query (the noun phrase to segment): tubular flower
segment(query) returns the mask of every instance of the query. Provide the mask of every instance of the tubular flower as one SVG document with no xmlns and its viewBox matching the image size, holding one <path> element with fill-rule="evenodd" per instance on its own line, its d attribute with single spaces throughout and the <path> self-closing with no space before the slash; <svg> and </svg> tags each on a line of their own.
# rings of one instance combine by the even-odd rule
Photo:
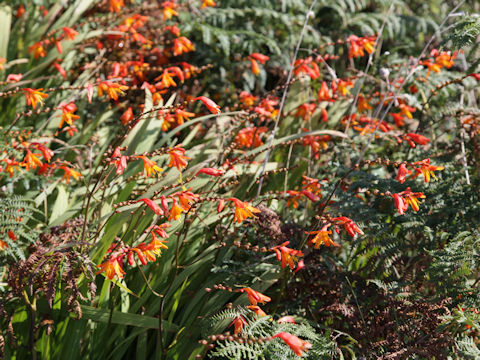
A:
<svg viewBox="0 0 480 360">
<path fill-rule="evenodd" d="M 344 228 L 351 237 L 355 237 L 357 233 L 361 235 L 365 234 L 362 231 L 350 218 L 342 216 L 340 217 L 332 218 L 333 223 L 334 222 L 338 222 L 335 225 L 335 229 L 337 233 L 339 232 L 338 227 L 338 225 L 340 225 L 344 227 Z"/>
<path fill-rule="evenodd" d="M 163 6 L 163 20 L 167 20 L 172 18 L 174 16 L 178 16 L 178 14 L 175 10 L 175 9 L 177 6 L 175 2 L 176 1 L 166 1 L 162 4 Z"/>
<path fill-rule="evenodd" d="M 434 171 L 439 171 L 444 170 L 444 166 L 436 166 L 430 165 L 430 160 L 429 158 L 418 162 L 415 162 L 414 165 L 420 166 L 419 168 L 415 168 L 416 173 L 417 174 L 412 177 L 414 178 L 421 174 L 424 176 L 424 182 L 429 182 L 431 177 L 432 177 L 436 180 L 437 179 L 434 173 Z"/>
<path fill-rule="evenodd" d="M 269 56 L 258 53 L 252 53 L 249 57 L 254 59 L 263 65 L 270 59 Z"/>
<path fill-rule="evenodd" d="M 315 250 L 316 249 L 320 248 L 321 245 L 330 246 L 340 247 L 340 245 L 334 242 L 329 236 L 332 232 L 333 231 L 327 229 L 331 226 L 331 224 L 327 224 L 322 227 L 322 229 L 318 231 L 306 232 L 306 234 L 315 234 L 314 238 L 309 241 L 309 245 L 314 245 Z"/>
<path fill-rule="evenodd" d="M 263 143 L 259 135 L 268 131 L 268 127 L 252 127 L 250 128 L 245 128 L 239 131 L 235 139 L 235 143 L 240 146 L 244 146 L 249 148 L 253 146 L 254 147 L 258 147 L 264 144 Z"/>
<path fill-rule="evenodd" d="M 5 58 L 1 58 L 0 56 L 0 70 L 3 70 L 4 69 L 4 65 L 2 65 L 6 63 L 6 59 Z M 8 79 L 7 80 L 8 82 Z"/>
<path fill-rule="evenodd" d="M 241 292 L 245 292 L 247 293 L 250 305 L 257 305 L 257 303 L 264 304 L 271 301 L 271 298 L 262 294 L 262 293 L 256 291 L 252 289 L 247 287 L 248 288 L 243 288 L 242 287 Z"/>
<path fill-rule="evenodd" d="M 122 268 L 122 256 L 117 256 L 119 257 L 113 257 L 109 259 L 103 263 L 99 265 L 98 264 L 99 269 L 96 274 L 98 274 L 105 271 L 108 279 L 111 280 L 116 276 L 121 279 L 123 279 L 125 274 L 125 273 Z"/>
<path fill-rule="evenodd" d="M 71 28 L 67 27 L 63 27 L 63 36 L 68 39 L 73 41 L 78 34 L 78 32 Z"/>
<path fill-rule="evenodd" d="M 300 105 L 297 109 L 296 113 L 293 115 L 297 117 L 302 117 L 304 121 L 308 121 L 312 116 L 316 108 L 316 104 L 314 103 L 307 103 Z"/>
<path fill-rule="evenodd" d="M 259 98 L 245 91 L 242 91 L 239 96 L 240 100 L 244 106 L 248 108 L 249 107 L 253 106 L 258 99 Z"/>
<path fill-rule="evenodd" d="M 411 147 L 415 148 L 416 145 L 414 144 L 424 145 L 428 144 L 428 143 L 430 140 L 422 135 L 413 133 L 408 133 L 404 139 L 409 143 Z"/>
<path fill-rule="evenodd" d="M 158 204 L 157 204 L 152 200 L 147 198 L 143 198 L 137 201 L 137 203 L 142 201 L 157 215 L 164 215 L 164 213 L 163 211 Z"/>
<path fill-rule="evenodd" d="M 180 217 L 183 211 L 183 208 L 177 204 L 176 200 L 174 198 L 173 200 L 172 209 L 170 210 L 170 214 L 168 219 L 169 221 L 174 220 L 178 220 Z"/>
<path fill-rule="evenodd" d="M 366 110 L 371 110 L 372 108 L 372 107 L 368 102 L 363 95 L 359 95 L 358 100 L 357 108 L 360 113 L 364 112 Z"/>
<path fill-rule="evenodd" d="M 395 206 L 400 214 L 402 214 L 408 209 L 408 205 L 403 198 L 403 197 L 398 194 L 392 194 L 392 198 L 393 196 Z"/>
<path fill-rule="evenodd" d="M 194 45 L 190 40 L 185 37 L 181 37 L 174 39 L 173 52 L 173 56 L 178 56 L 184 53 L 187 53 L 195 50 L 195 46 Z"/>
<path fill-rule="evenodd" d="M 47 162 L 49 162 L 54 155 L 53 151 L 51 149 L 47 148 L 43 145 L 35 142 L 30 145 L 34 146 L 37 150 L 41 151 L 42 155 Z"/>
<path fill-rule="evenodd" d="M 168 238 L 169 235 L 168 234 L 165 230 L 167 228 L 171 227 L 171 225 L 172 224 L 164 223 L 160 225 L 155 225 L 150 228 L 153 232 L 162 238 Z"/>
<path fill-rule="evenodd" d="M 125 5 L 124 4 L 124 0 L 109 0 L 109 11 L 112 12 L 120 12 Z"/>
<path fill-rule="evenodd" d="M 399 107 L 401 111 L 401 114 L 406 116 L 408 119 L 412 119 L 413 117 L 412 112 L 415 112 L 416 110 L 416 108 L 408 106 L 409 105 L 404 104 L 400 104 Z"/>
<path fill-rule="evenodd" d="M 255 313 L 258 317 L 263 317 L 268 315 L 259 307 L 260 306 L 255 305 L 251 305 L 247 306 L 247 308 Z"/>
<path fill-rule="evenodd" d="M 330 95 L 330 91 L 326 82 L 324 80 L 318 93 L 318 101 L 333 101 L 332 97 Z"/>
<path fill-rule="evenodd" d="M 183 124 L 185 120 L 187 120 L 191 117 L 195 116 L 195 114 L 181 109 L 176 109 L 175 112 L 175 117 L 177 121 L 177 125 L 181 125 Z"/>
<path fill-rule="evenodd" d="M 255 217 L 254 213 L 260 213 L 261 211 L 247 203 L 247 202 L 240 201 L 239 199 L 235 198 L 231 198 L 227 199 L 233 202 L 234 202 L 236 209 L 235 207 L 234 221 L 238 223 L 240 223 L 247 218 L 251 217 Z"/>
<path fill-rule="evenodd" d="M 351 58 L 364 57 L 364 50 L 371 54 L 373 51 L 376 38 L 375 36 L 358 37 L 352 34 L 347 40 L 350 44 L 349 54 L 348 57 Z"/>
<path fill-rule="evenodd" d="M 45 104 L 43 99 L 48 98 L 49 95 L 41 92 L 42 89 L 43 91 L 43 88 L 38 89 L 24 88 L 23 91 L 26 98 L 27 105 L 29 106 L 31 105 L 33 109 L 36 109 L 37 103 L 40 103 L 41 105 Z"/>
<path fill-rule="evenodd" d="M 77 109 L 76 105 L 72 102 L 71 103 L 61 106 L 62 110 L 62 114 L 59 126 L 60 129 L 62 127 L 64 123 L 68 124 L 69 126 L 73 125 L 74 120 L 79 120 L 80 116 L 74 114 L 74 113 Z"/>
<path fill-rule="evenodd" d="M 260 73 L 260 68 L 256 60 L 252 58 L 249 57 L 249 59 L 251 63 L 251 69 L 253 74 L 258 76 Z"/>
<path fill-rule="evenodd" d="M 1 161 L 5 162 L 6 164 L 5 169 L 4 167 L 3 171 L 9 174 L 9 177 L 13 177 L 14 173 L 15 168 L 16 169 L 18 170 L 18 165 L 19 167 L 20 163 L 14 160 L 8 159 L 9 158 L 0 160 Z"/>
<path fill-rule="evenodd" d="M 60 166 L 59 168 L 63 170 L 64 172 L 64 176 L 63 174 L 62 180 L 66 179 L 65 180 L 68 185 L 69 182 L 71 177 L 73 176 L 74 179 L 77 180 L 81 177 L 82 177 L 81 173 L 73 169 L 69 168 L 66 166 Z"/>
<path fill-rule="evenodd" d="M 277 260 L 281 261 L 281 265 L 282 269 L 286 267 L 287 263 L 292 271 L 295 267 L 295 263 L 298 257 L 302 257 L 304 254 L 299 250 L 295 250 L 287 247 L 289 240 L 283 243 L 270 249 L 270 251 L 275 251 L 277 258 Z"/>
<path fill-rule="evenodd" d="M 110 100 L 114 100 L 117 101 L 119 95 L 121 96 L 125 95 L 124 91 L 130 88 L 126 85 L 122 85 L 108 81 L 102 81 L 98 86 L 98 95 L 102 97 L 105 92 L 107 94 Z"/>
<path fill-rule="evenodd" d="M 216 6 L 216 2 L 215 4 L 214 0 L 202 0 L 202 4 L 201 8 L 210 7 L 214 7 Z"/>
<path fill-rule="evenodd" d="M 198 100 L 202 102 L 208 109 L 212 114 L 219 114 L 221 111 L 219 105 L 218 106 L 215 102 L 208 98 L 204 96 L 200 96 L 193 99 L 194 101 Z"/>
<path fill-rule="evenodd" d="M 406 178 L 407 175 L 411 174 L 411 171 L 408 170 L 405 163 L 402 163 L 399 168 L 398 171 L 396 179 L 398 181 L 402 184 L 405 182 Z"/>
<path fill-rule="evenodd" d="M 397 208 L 400 214 L 401 214 L 408 209 L 409 204 L 416 213 L 419 209 L 419 203 L 418 199 L 425 198 L 425 195 L 421 192 L 412 192 L 409 186 L 406 190 L 398 194 L 393 194 L 398 196 L 401 197 L 405 204 L 403 206 L 402 210 L 397 206 Z M 401 204 L 400 200 L 396 200 L 399 201 L 399 205 L 402 205 Z M 397 201 L 396 204 L 397 205 Z"/>
<path fill-rule="evenodd" d="M 8 248 L 8 244 L 5 242 L 1 240 L 0 241 L 0 251 L 5 250 L 3 249 Z"/>
<path fill-rule="evenodd" d="M 42 166 L 42 161 L 37 157 L 41 155 L 32 153 L 28 148 L 26 151 L 27 153 L 22 163 L 20 164 L 25 167 L 27 171 L 31 168 L 35 170 L 37 166 Z"/>
<path fill-rule="evenodd" d="M 42 42 L 38 42 L 29 47 L 28 52 L 31 54 L 33 54 L 34 58 L 37 59 L 40 57 L 45 57 L 47 54 Z"/>
<path fill-rule="evenodd" d="M 132 108 L 130 107 L 121 115 L 120 119 L 122 123 L 122 125 L 126 125 L 131 122 L 134 118 Z"/>
<path fill-rule="evenodd" d="M 308 177 L 304 175 L 302 175 L 303 180 L 302 181 L 303 189 L 308 191 L 320 197 L 321 199 L 321 194 L 320 194 L 322 185 L 321 182 L 320 184 L 321 180 Z"/>
<path fill-rule="evenodd" d="M 190 203 L 192 203 L 198 200 L 199 196 L 190 191 L 184 191 L 173 195 L 177 195 L 180 205 L 186 213 L 190 208 L 191 207 Z"/>
<path fill-rule="evenodd" d="M 349 88 L 352 88 L 353 86 L 353 82 L 348 80 L 348 81 L 343 80 L 339 80 L 337 87 L 338 90 L 342 96 L 346 96 L 351 94 L 350 93 Z"/>
<path fill-rule="evenodd" d="M 160 80 L 159 85 L 159 89 L 169 88 L 171 86 L 177 86 L 170 73 L 168 70 L 165 70 L 162 74 L 158 79 Z"/>
<path fill-rule="evenodd" d="M 188 164 L 187 160 L 191 159 L 190 158 L 184 155 L 186 151 L 186 150 L 182 148 L 179 145 L 175 147 L 168 150 L 168 153 L 170 157 L 170 161 L 168 165 L 170 167 L 175 167 L 180 171 L 185 168 Z"/>
<path fill-rule="evenodd" d="M 200 174 L 205 174 L 207 175 L 216 177 L 221 176 L 225 173 L 225 170 L 212 168 L 203 168 L 197 172 L 195 176 L 197 176 Z"/>
<path fill-rule="evenodd" d="M 158 166 L 155 162 L 149 159 L 145 156 L 144 155 L 141 155 L 136 157 L 143 160 L 143 171 L 146 176 L 149 177 L 153 174 L 154 176 L 158 172 L 160 172 L 164 170 Z"/>
<path fill-rule="evenodd" d="M 310 349 L 312 348 L 312 344 L 301 339 L 296 336 L 289 333 L 283 332 L 282 332 L 273 336 L 273 338 L 279 338 L 283 340 L 292 350 L 296 355 L 301 356 L 302 356 L 302 352 L 306 352 Z"/>
<path fill-rule="evenodd" d="M 246 323 L 245 319 L 241 316 L 238 316 L 234 318 L 234 320 L 230 323 L 229 327 L 233 325 L 234 325 L 234 334 L 238 334 L 242 333 L 244 323 L 245 325 Z"/>
</svg>

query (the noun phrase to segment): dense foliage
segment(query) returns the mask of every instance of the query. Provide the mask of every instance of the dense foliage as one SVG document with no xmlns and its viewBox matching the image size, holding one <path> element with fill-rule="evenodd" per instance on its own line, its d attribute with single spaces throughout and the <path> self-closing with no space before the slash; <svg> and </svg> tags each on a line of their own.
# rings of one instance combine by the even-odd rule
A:
<svg viewBox="0 0 480 360">
<path fill-rule="evenodd" d="M 0 359 L 296 359 L 302 356 L 309 359 L 474 359 L 480 356 L 479 276 L 480 244 L 480 112 L 478 108 L 480 11 L 478 2 L 436 1 L 264 0 L 212 1 L 73 0 L 60 2 L 15 0 L 0 6 Z"/>
</svg>

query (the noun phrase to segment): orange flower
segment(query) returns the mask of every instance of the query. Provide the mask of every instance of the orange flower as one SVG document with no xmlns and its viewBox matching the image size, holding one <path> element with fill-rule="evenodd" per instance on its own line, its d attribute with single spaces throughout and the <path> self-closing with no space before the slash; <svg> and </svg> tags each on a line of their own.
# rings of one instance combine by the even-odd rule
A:
<svg viewBox="0 0 480 360">
<path fill-rule="evenodd" d="M 235 317 L 233 321 L 230 323 L 229 327 L 233 325 L 234 325 L 234 334 L 239 334 L 242 332 L 243 326 L 246 322 L 244 318 L 241 316 L 237 316 L 239 317 Z"/>
<path fill-rule="evenodd" d="M 177 195 L 179 201 L 181 206 L 186 213 L 190 208 L 191 207 L 190 203 L 192 203 L 198 200 L 199 196 L 195 194 L 190 191 L 185 191 L 178 193 L 173 195 L 173 196 Z"/>
<path fill-rule="evenodd" d="M 353 222 L 353 220 L 347 217 L 343 216 L 339 217 L 337 217 L 330 219 L 334 222 L 335 222 L 339 223 L 335 225 L 336 230 L 338 233 L 337 226 L 338 225 L 340 225 L 344 227 L 344 228 L 351 237 L 355 237 L 357 233 L 361 235 L 363 235 L 364 234 L 362 230 Z"/>
<path fill-rule="evenodd" d="M 400 104 L 399 107 L 401 110 L 401 114 L 405 115 L 407 118 L 412 119 L 413 117 L 412 112 L 415 112 L 416 110 L 416 108 L 408 106 L 409 105 L 404 104 Z"/>
<path fill-rule="evenodd" d="M 109 11 L 112 12 L 120 12 L 125 5 L 124 4 L 124 0 L 109 0 Z"/>
<path fill-rule="evenodd" d="M 273 338 L 279 338 L 283 340 L 292 350 L 296 355 L 301 356 L 302 356 L 302 352 L 306 352 L 310 349 L 312 348 L 312 344 L 301 339 L 296 336 L 289 333 L 283 332 L 282 332 L 273 336 Z"/>
<path fill-rule="evenodd" d="M 135 202 L 138 202 L 142 201 L 157 215 L 163 215 L 164 213 L 163 211 L 158 204 L 157 204 L 152 200 L 147 198 L 143 198 Z"/>
<path fill-rule="evenodd" d="M 444 166 L 436 166 L 430 165 L 430 160 L 429 158 L 418 162 L 415 162 L 414 165 L 420 165 L 420 168 L 415 168 L 415 171 L 418 173 L 412 177 L 414 178 L 418 176 L 418 175 L 423 174 L 425 183 L 430 181 L 430 177 L 432 177 L 436 180 L 437 179 L 433 171 L 437 171 L 444 170 Z"/>
<path fill-rule="evenodd" d="M 402 163 L 399 168 L 396 179 L 398 181 L 402 184 L 404 183 L 407 175 L 411 174 L 411 171 L 407 169 L 406 164 L 404 163 Z"/>
<path fill-rule="evenodd" d="M 0 251 L 1 251 L 8 247 L 8 244 L 5 242 L 1 240 L 0 241 Z"/>
<path fill-rule="evenodd" d="M 240 100 L 245 107 L 250 107 L 254 105 L 258 98 L 249 93 L 245 91 L 242 91 L 239 96 Z"/>
<path fill-rule="evenodd" d="M 31 105 L 34 110 L 39 102 L 42 106 L 44 103 L 44 98 L 48 98 L 49 95 L 41 92 L 42 89 L 43 91 L 43 88 L 38 89 L 25 88 L 23 89 L 27 104 L 29 106 Z"/>
<path fill-rule="evenodd" d="M 6 59 L 5 58 L 1 58 L 0 56 L 0 70 L 3 70 L 4 68 L 3 64 L 7 63 L 6 62 Z M 7 80 L 8 82 L 8 79 Z"/>
<path fill-rule="evenodd" d="M 372 107 L 364 97 L 363 95 L 359 95 L 358 99 L 358 103 L 357 107 L 359 112 L 361 113 L 365 111 L 366 110 L 371 110 L 372 108 Z"/>
<path fill-rule="evenodd" d="M 75 38 L 78 34 L 78 32 L 71 28 L 67 27 L 63 27 L 63 33 L 64 37 L 70 40 L 74 40 Z"/>
<path fill-rule="evenodd" d="M 37 59 L 40 57 L 45 57 L 47 54 L 47 52 L 46 52 L 42 42 L 37 42 L 30 46 L 28 50 L 29 53 L 33 54 L 34 58 Z"/>
<path fill-rule="evenodd" d="M 173 199 L 172 209 L 170 210 L 170 214 L 168 219 L 169 221 L 174 220 L 178 220 L 180 217 L 183 211 L 183 208 L 179 206 L 178 205 L 175 199 Z"/>
<path fill-rule="evenodd" d="M 184 53 L 190 52 L 195 50 L 195 46 L 194 45 L 190 40 L 185 37 L 181 37 L 174 39 L 173 52 L 173 56 L 178 56 Z"/>
<path fill-rule="evenodd" d="M 318 231 L 306 232 L 306 234 L 315 234 L 315 237 L 309 241 L 309 245 L 313 244 L 315 249 L 319 249 L 322 244 L 326 246 L 331 246 L 340 247 L 340 245 L 334 242 L 329 236 L 333 232 L 327 228 L 331 226 L 331 224 L 327 224 L 322 227 L 322 229 Z"/>
<path fill-rule="evenodd" d="M 64 174 L 62 178 L 63 181 L 65 178 L 67 185 L 69 182 L 71 177 L 73 176 L 75 180 L 77 180 L 81 177 L 82 177 L 81 173 L 73 169 L 69 168 L 66 166 L 60 166 L 59 168 L 63 170 L 64 170 Z"/>
<path fill-rule="evenodd" d="M 160 77 L 157 78 L 161 80 L 160 81 L 159 89 L 169 88 L 171 86 L 177 86 L 177 85 L 173 79 L 169 71 L 165 70 Z"/>
<path fill-rule="evenodd" d="M 154 176 L 158 172 L 160 172 L 164 170 L 158 166 L 155 162 L 147 158 L 146 156 L 141 155 L 136 157 L 143 160 L 143 171 L 146 176 L 149 177 L 153 174 Z"/>
<path fill-rule="evenodd" d="M 263 65 L 264 64 L 269 60 L 269 56 L 264 55 L 259 53 L 252 53 L 249 57 L 254 59 L 259 62 Z"/>
<path fill-rule="evenodd" d="M 300 105 L 297 109 L 296 113 L 293 115 L 297 117 L 302 117 L 305 121 L 309 120 L 312 116 L 316 108 L 316 104 L 314 103 L 307 103 Z"/>
<path fill-rule="evenodd" d="M 215 4 L 214 0 L 203 0 L 202 3 L 201 9 L 202 8 L 208 7 L 212 7 L 216 6 L 216 2 Z"/>
<path fill-rule="evenodd" d="M 187 160 L 191 159 L 183 154 L 185 154 L 186 150 L 180 147 L 180 145 L 178 145 L 174 148 L 172 148 L 168 150 L 168 154 L 170 155 L 170 161 L 168 166 L 171 167 L 175 166 L 179 171 L 180 171 L 185 168 L 188 164 Z"/>
<path fill-rule="evenodd" d="M 248 147 L 248 148 L 253 146 L 256 147 L 263 145 L 260 135 L 268 131 L 268 127 L 253 127 L 249 128 L 245 128 L 239 131 L 235 139 L 235 143 L 238 145 Z"/>
<path fill-rule="evenodd" d="M 249 59 L 251 62 L 251 69 L 253 73 L 253 74 L 258 76 L 260 73 L 260 68 L 257 62 L 257 61 L 252 58 L 249 57 Z"/>
<path fill-rule="evenodd" d="M 295 267 L 295 263 L 298 257 L 302 257 L 304 255 L 301 251 L 292 249 L 287 247 L 290 241 L 286 241 L 280 245 L 274 247 L 269 250 L 274 251 L 277 256 L 277 260 L 281 261 L 281 265 L 282 269 L 286 267 L 287 263 L 292 271 Z"/>
<path fill-rule="evenodd" d="M 125 274 L 125 273 L 122 268 L 122 257 L 114 257 L 109 259 L 103 263 L 96 266 L 100 268 L 99 269 L 96 274 L 98 274 L 105 271 L 108 279 L 111 280 L 116 276 L 121 279 L 123 279 Z"/>
<path fill-rule="evenodd" d="M 200 96 L 193 99 L 194 101 L 198 100 L 204 103 L 205 107 L 206 105 L 208 109 L 211 113 L 215 114 L 219 114 L 221 112 L 220 108 L 215 102 L 208 98 L 204 96 Z"/>
<path fill-rule="evenodd" d="M 38 166 L 42 166 L 42 161 L 37 157 L 41 155 L 32 153 L 28 148 L 26 151 L 27 153 L 23 161 L 22 166 L 25 166 L 26 170 L 30 170 L 30 168 L 34 169 Z"/>
<path fill-rule="evenodd" d="M 257 316 L 262 317 L 267 316 L 267 315 L 259 306 L 255 305 L 251 305 L 247 306 L 248 309 L 253 311 Z"/>
<path fill-rule="evenodd" d="M 167 20 L 172 18 L 174 16 L 178 16 L 178 14 L 175 10 L 175 9 L 177 6 L 174 1 L 166 1 L 162 4 L 164 9 L 163 12 L 163 20 Z"/>
<path fill-rule="evenodd" d="M 340 92 L 342 96 L 346 96 L 351 94 L 350 93 L 349 88 L 352 88 L 353 86 L 353 82 L 348 80 L 347 81 L 341 80 L 339 80 L 338 85 L 338 91 Z"/>
<path fill-rule="evenodd" d="M 66 123 L 71 126 L 75 120 L 79 120 L 80 116 L 74 114 L 74 113 L 77 109 L 76 105 L 72 102 L 71 103 L 61 106 L 62 110 L 62 115 L 61 120 L 59 126 L 60 129 L 64 123 Z"/>
<path fill-rule="evenodd" d="M 5 162 L 6 164 L 5 169 L 4 167 L 3 171 L 9 174 L 9 177 L 13 177 L 14 173 L 15 168 L 16 169 L 18 170 L 18 165 L 19 167 L 20 163 L 14 160 L 8 159 L 9 158 L 0 160 L 1 161 Z"/>
<path fill-rule="evenodd" d="M 240 201 L 239 199 L 234 198 L 230 198 L 227 200 L 233 201 L 235 205 L 235 210 L 234 219 L 237 223 L 241 223 L 244 220 L 249 217 L 255 217 L 254 213 L 260 213 L 261 211 L 245 202 Z"/>
<path fill-rule="evenodd" d="M 426 196 L 421 192 L 412 192 L 409 186 L 405 191 L 404 191 L 398 194 L 402 196 L 405 201 L 407 205 L 406 204 L 405 211 L 408 207 L 409 204 L 415 212 L 419 210 L 419 203 L 418 199 L 425 198 Z"/>
<path fill-rule="evenodd" d="M 375 36 L 358 37 L 352 34 L 347 40 L 350 44 L 349 54 L 349 58 L 360 57 L 364 56 L 364 49 L 370 54 L 374 51 L 374 45 L 376 38 Z"/>
<path fill-rule="evenodd" d="M 414 148 L 416 145 L 414 144 L 424 145 L 428 144 L 428 143 L 430 140 L 424 136 L 419 134 L 412 133 L 408 133 L 404 138 L 408 143 L 409 141 L 410 146 Z"/>
<path fill-rule="evenodd" d="M 263 304 L 271 301 L 271 298 L 262 294 L 262 293 L 256 291 L 252 289 L 247 287 L 248 288 L 243 288 L 242 287 L 241 292 L 246 292 L 248 296 L 248 298 L 250 305 L 255 305 L 256 307 L 257 303 Z"/>
<path fill-rule="evenodd" d="M 330 95 L 330 91 L 326 82 L 324 80 L 318 93 L 318 101 L 332 101 L 332 97 Z"/>
<path fill-rule="evenodd" d="M 122 125 L 126 125 L 134 119 L 133 112 L 131 107 L 129 107 L 122 115 L 120 118 Z"/>
<path fill-rule="evenodd" d="M 187 120 L 191 117 L 195 116 L 195 114 L 181 109 L 176 109 L 175 111 L 175 115 L 177 122 L 178 125 L 182 125 L 183 124 L 185 120 Z"/>
<path fill-rule="evenodd" d="M 120 95 L 121 96 L 125 95 L 124 90 L 126 90 L 130 88 L 126 85 L 122 85 L 108 81 L 102 81 L 98 86 L 98 95 L 101 96 L 105 93 L 108 95 L 109 99 L 118 100 L 118 96 Z"/>
</svg>

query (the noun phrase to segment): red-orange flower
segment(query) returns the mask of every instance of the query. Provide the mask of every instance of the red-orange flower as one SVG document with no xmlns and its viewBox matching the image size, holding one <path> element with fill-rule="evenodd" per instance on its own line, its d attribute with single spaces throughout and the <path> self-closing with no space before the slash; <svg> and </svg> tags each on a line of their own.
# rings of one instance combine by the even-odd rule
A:
<svg viewBox="0 0 480 360">
<path fill-rule="evenodd" d="M 172 18 L 174 16 L 178 16 L 178 14 L 175 10 L 177 6 L 178 5 L 174 2 L 176 1 L 165 1 L 162 5 L 164 9 L 163 10 L 163 20 L 167 20 Z"/>
<path fill-rule="evenodd" d="M 31 46 L 29 47 L 28 52 L 32 54 L 33 54 L 34 58 L 37 59 L 40 57 L 45 57 L 47 54 L 42 42 L 36 42 Z"/>
<path fill-rule="evenodd" d="M 251 305 L 247 306 L 248 309 L 254 312 L 257 316 L 262 317 L 267 316 L 267 315 L 259 306 L 255 305 Z"/>
<path fill-rule="evenodd" d="M 444 166 L 434 166 L 430 164 L 430 159 L 428 158 L 418 162 L 413 163 L 415 164 L 413 165 L 420 166 L 419 168 L 415 168 L 416 173 L 417 174 L 412 177 L 414 178 L 421 174 L 424 176 L 424 180 L 425 182 L 429 182 L 431 177 L 435 179 L 437 179 L 433 171 L 437 171 L 444 170 Z"/>
<path fill-rule="evenodd" d="M 143 171 L 146 176 L 149 177 L 153 174 L 154 175 L 158 172 L 160 172 L 164 170 L 158 166 L 155 162 L 149 159 L 145 156 L 144 155 L 141 155 L 136 157 L 143 160 Z"/>
<path fill-rule="evenodd" d="M 331 226 L 331 224 L 327 224 L 323 226 L 321 230 L 317 231 L 306 232 L 306 234 L 315 234 L 314 238 L 309 241 L 309 245 L 314 245 L 315 250 L 316 249 L 320 248 L 321 245 L 330 246 L 340 247 L 340 245 L 334 242 L 329 236 L 332 232 L 333 231 L 327 229 Z"/>
<path fill-rule="evenodd" d="M 271 298 L 262 294 L 262 293 L 256 291 L 252 289 L 247 287 L 248 288 L 243 288 L 242 287 L 241 292 L 246 292 L 248 296 L 248 298 L 250 305 L 257 305 L 257 303 L 263 304 L 271 301 Z"/>
<path fill-rule="evenodd" d="M 196 173 L 196 177 L 197 176 L 200 174 L 204 174 L 216 177 L 221 176 L 225 173 L 225 170 L 212 168 L 203 168 Z"/>
<path fill-rule="evenodd" d="M 72 125 L 74 121 L 79 119 L 81 117 L 73 113 L 77 110 L 77 109 L 76 105 L 72 102 L 67 104 L 63 104 L 59 107 L 62 109 L 62 113 L 60 122 L 59 127 L 60 128 L 62 127 L 64 123 L 68 124 L 70 126 Z"/>
<path fill-rule="evenodd" d="M 103 263 L 97 266 L 99 269 L 96 274 L 98 274 L 105 271 L 108 279 L 111 280 L 116 276 L 121 279 L 123 279 L 125 274 L 125 273 L 122 268 L 122 256 L 118 256 L 120 257 L 112 257 Z"/>
<path fill-rule="evenodd" d="M 164 214 L 163 211 L 158 204 L 157 204 L 152 200 L 147 198 L 143 198 L 137 201 L 138 202 L 142 201 L 157 215 L 162 215 Z"/>
<path fill-rule="evenodd" d="M 118 100 L 119 95 L 121 96 L 125 95 L 124 91 L 128 89 L 129 87 L 125 85 L 122 85 L 108 81 L 102 81 L 98 86 L 98 95 L 101 96 L 105 93 L 108 95 L 109 99 Z"/>
<path fill-rule="evenodd" d="M 409 204 L 415 212 L 419 210 L 419 203 L 418 199 L 426 198 L 422 192 L 412 192 L 409 186 L 405 191 L 397 194 L 391 194 L 395 201 L 395 205 L 399 213 L 402 214 L 408 209 Z"/>
<path fill-rule="evenodd" d="M 209 7 L 213 7 L 217 5 L 216 4 L 214 0 L 202 0 L 202 4 L 201 8 Z"/>
<path fill-rule="evenodd" d="M 190 40 L 185 37 L 181 37 L 174 39 L 173 52 L 173 56 L 178 56 L 184 53 L 190 52 L 195 50 L 195 46 L 194 45 Z"/>
<path fill-rule="evenodd" d="M 197 100 L 201 101 L 208 109 L 211 113 L 215 114 L 219 114 L 221 111 L 219 105 L 218 106 L 215 102 L 208 98 L 204 96 L 200 96 L 193 99 L 194 101 Z"/>
<path fill-rule="evenodd" d="M 48 98 L 49 95 L 41 92 L 42 89 L 43 91 L 43 88 L 38 89 L 24 88 L 23 91 L 26 98 L 27 105 L 29 106 L 31 105 L 34 110 L 39 102 L 42 106 L 44 102 L 44 100 L 42 99 Z"/>
<path fill-rule="evenodd" d="M 182 192 L 174 194 L 173 196 L 177 196 L 181 206 L 186 213 L 190 208 L 191 206 L 190 204 L 198 200 L 199 196 L 190 191 L 182 191 Z"/>
<path fill-rule="evenodd" d="M 234 325 L 234 334 L 239 334 L 242 332 L 243 326 L 246 322 L 244 318 L 242 316 L 238 316 L 234 318 L 234 320 L 230 323 L 229 327 L 233 325 Z"/>
<path fill-rule="evenodd" d="M 170 211 L 170 214 L 168 219 L 169 221 L 174 220 L 178 220 L 180 217 L 184 209 L 180 206 L 177 203 L 175 199 L 173 199 L 173 202 L 172 207 Z"/>
<path fill-rule="evenodd" d="M 303 340 L 292 334 L 284 332 L 282 332 L 273 336 L 273 338 L 279 338 L 283 340 L 293 351 L 296 355 L 301 356 L 303 352 L 307 352 L 308 350 L 312 348 L 312 344 Z"/>
<path fill-rule="evenodd" d="M 127 107 L 129 108 L 121 115 L 120 119 L 122 123 L 122 125 L 126 125 L 134 119 L 133 112 L 131 107 Z"/>
<path fill-rule="evenodd" d="M 14 160 L 6 158 L 1 160 L 0 161 L 5 162 L 6 164 L 5 169 L 4 167 L 3 171 L 9 174 L 9 177 L 13 177 L 14 173 L 14 170 L 18 170 L 18 165 L 19 167 L 20 163 Z"/>
<path fill-rule="evenodd" d="M 63 170 L 64 170 L 64 174 L 62 178 L 62 180 L 65 180 L 68 185 L 69 182 L 71 177 L 72 177 L 76 180 L 77 180 L 81 177 L 82 177 L 81 173 L 73 169 L 69 168 L 66 166 L 60 166 L 59 168 Z"/>
<path fill-rule="evenodd" d="M 38 166 L 42 166 L 42 161 L 37 157 L 41 155 L 32 153 L 29 149 L 25 149 L 27 153 L 21 165 L 25 166 L 26 170 L 30 170 L 30 168 L 34 169 Z"/>
<path fill-rule="evenodd" d="M 254 213 L 260 213 L 261 211 L 247 203 L 235 198 L 229 198 L 228 200 L 234 202 L 236 209 L 235 207 L 234 221 L 238 223 L 239 223 L 243 222 L 246 218 L 251 217 L 255 217 Z"/>
<path fill-rule="evenodd" d="M 338 223 L 335 226 L 337 232 L 338 234 L 338 230 L 337 225 L 340 225 L 344 227 L 344 228 L 351 237 L 355 237 L 357 233 L 361 235 L 363 235 L 364 234 L 362 230 L 353 222 L 353 220 L 347 217 L 344 216 L 333 218 L 331 220 Z"/>
<path fill-rule="evenodd" d="M 185 168 L 188 164 L 187 160 L 191 159 L 190 158 L 184 155 L 186 151 L 186 150 L 182 148 L 179 145 L 175 147 L 168 150 L 168 153 L 170 157 L 169 167 L 175 167 L 180 171 Z"/>
</svg>

